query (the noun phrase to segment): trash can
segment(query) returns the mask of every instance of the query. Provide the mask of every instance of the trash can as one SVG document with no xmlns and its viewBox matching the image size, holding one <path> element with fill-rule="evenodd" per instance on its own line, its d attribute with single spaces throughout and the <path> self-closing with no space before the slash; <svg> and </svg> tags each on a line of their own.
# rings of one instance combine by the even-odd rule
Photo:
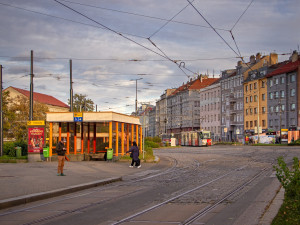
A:
<svg viewBox="0 0 300 225">
<path fill-rule="evenodd" d="M 50 157 L 49 156 L 49 147 L 44 147 L 43 150 L 43 156 L 46 158 Z"/>
<path fill-rule="evenodd" d="M 112 160 L 113 158 L 113 149 L 112 148 L 108 148 L 107 151 L 107 156 L 106 154 L 107 160 Z"/>
<path fill-rule="evenodd" d="M 22 148 L 20 147 L 15 147 L 16 151 L 16 157 L 19 158 L 22 156 Z"/>
</svg>

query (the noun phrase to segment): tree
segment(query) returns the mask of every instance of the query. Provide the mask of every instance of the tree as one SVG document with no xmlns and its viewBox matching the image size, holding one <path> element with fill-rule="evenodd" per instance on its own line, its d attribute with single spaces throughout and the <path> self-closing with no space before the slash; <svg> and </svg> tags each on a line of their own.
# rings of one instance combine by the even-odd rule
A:
<svg viewBox="0 0 300 225">
<path fill-rule="evenodd" d="M 75 94 L 73 98 L 73 111 L 77 112 L 84 111 L 93 111 L 94 109 L 94 102 L 90 99 L 87 98 L 87 95 L 77 94 Z M 70 106 L 70 99 L 68 99 L 68 103 Z"/>
<path fill-rule="evenodd" d="M 27 122 L 29 119 L 29 99 L 23 96 L 16 96 L 18 97 L 12 98 L 5 97 L 5 102 L 4 103 L 5 107 L 3 107 L 4 113 L 3 120 L 5 125 L 4 126 L 4 137 L 10 138 L 14 138 L 17 140 L 22 140 L 27 141 Z M 47 106 L 37 102 L 33 102 L 33 116 L 34 120 L 46 120 L 46 114 L 49 110 Z M 7 103 L 10 102 L 10 104 Z"/>
</svg>

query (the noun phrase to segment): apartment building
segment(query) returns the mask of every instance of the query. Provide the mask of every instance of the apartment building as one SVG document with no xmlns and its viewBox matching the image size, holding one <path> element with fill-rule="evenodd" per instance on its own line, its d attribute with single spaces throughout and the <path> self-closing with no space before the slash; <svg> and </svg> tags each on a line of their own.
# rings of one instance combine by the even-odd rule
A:
<svg viewBox="0 0 300 225">
<path fill-rule="evenodd" d="M 207 130 L 211 131 L 213 141 L 219 141 L 221 137 L 221 100 L 220 96 L 221 90 L 220 79 L 219 79 L 210 85 L 202 89 L 200 89 L 200 110 L 199 114 L 200 120 L 200 129 Z"/>
<path fill-rule="evenodd" d="M 254 55 L 250 57 L 250 66 L 248 70 L 244 74 L 244 122 L 245 134 L 251 135 L 260 133 L 264 133 L 268 131 L 268 101 L 267 94 L 268 96 L 267 80 L 266 75 L 268 71 L 273 69 L 278 62 L 278 58 L 277 54 L 273 53 L 269 55 L 261 57 L 262 56 L 258 53 L 254 59 Z M 274 67 L 271 66 L 274 65 Z"/>
<path fill-rule="evenodd" d="M 215 82 L 218 78 L 210 78 L 205 75 L 200 75 L 194 79 L 190 79 L 190 81 L 176 89 L 167 99 L 167 133 L 180 133 L 181 131 L 200 130 L 200 90 L 210 85 Z"/>
<path fill-rule="evenodd" d="M 155 106 L 156 111 L 155 128 L 155 136 L 160 136 L 167 133 L 167 97 L 171 95 L 176 89 L 166 89 L 164 93 L 160 96 L 160 98 L 156 103 L 156 108 Z"/>
<path fill-rule="evenodd" d="M 300 112 L 299 102 L 300 100 L 300 93 L 299 89 L 300 85 L 300 58 L 297 52 L 295 50 L 289 60 L 278 64 L 278 68 L 274 70 L 266 75 L 268 87 L 267 95 L 268 97 L 268 126 L 271 131 L 275 131 L 279 134 L 281 129 L 296 130 L 300 130 L 300 118 L 299 120 Z"/>
</svg>

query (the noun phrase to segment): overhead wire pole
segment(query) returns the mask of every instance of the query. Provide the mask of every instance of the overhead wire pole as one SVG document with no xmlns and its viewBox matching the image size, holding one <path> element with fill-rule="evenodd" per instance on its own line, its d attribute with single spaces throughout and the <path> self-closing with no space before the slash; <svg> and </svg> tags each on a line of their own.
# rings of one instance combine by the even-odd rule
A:
<svg viewBox="0 0 300 225">
<path fill-rule="evenodd" d="M 31 50 L 31 60 L 30 75 L 30 108 L 29 117 L 29 121 L 32 121 L 33 119 L 33 76 L 34 78 L 33 71 L 33 50 Z"/>
<path fill-rule="evenodd" d="M 70 112 L 73 112 L 73 87 L 72 82 L 73 84 L 72 79 L 72 61 L 71 58 L 69 64 L 70 62 Z"/>
</svg>

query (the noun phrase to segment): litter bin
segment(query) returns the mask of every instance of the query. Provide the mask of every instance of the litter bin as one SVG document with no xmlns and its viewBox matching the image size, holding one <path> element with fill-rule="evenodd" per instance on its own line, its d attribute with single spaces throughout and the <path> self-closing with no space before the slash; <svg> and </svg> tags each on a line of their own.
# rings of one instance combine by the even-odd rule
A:
<svg viewBox="0 0 300 225">
<path fill-rule="evenodd" d="M 16 157 L 19 158 L 22 156 L 22 148 L 20 147 L 15 147 L 16 151 Z"/>
<path fill-rule="evenodd" d="M 113 149 L 112 148 L 108 148 L 107 151 L 107 156 L 106 154 L 107 160 L 112 160 L 113 158 Z"/>
<path fill-rule="evenodd" d="M 49 156 L 49 147 L 44 147 L 43 150 L 43 156 L 46 158 L 50 157 Z"/>
</svg>

